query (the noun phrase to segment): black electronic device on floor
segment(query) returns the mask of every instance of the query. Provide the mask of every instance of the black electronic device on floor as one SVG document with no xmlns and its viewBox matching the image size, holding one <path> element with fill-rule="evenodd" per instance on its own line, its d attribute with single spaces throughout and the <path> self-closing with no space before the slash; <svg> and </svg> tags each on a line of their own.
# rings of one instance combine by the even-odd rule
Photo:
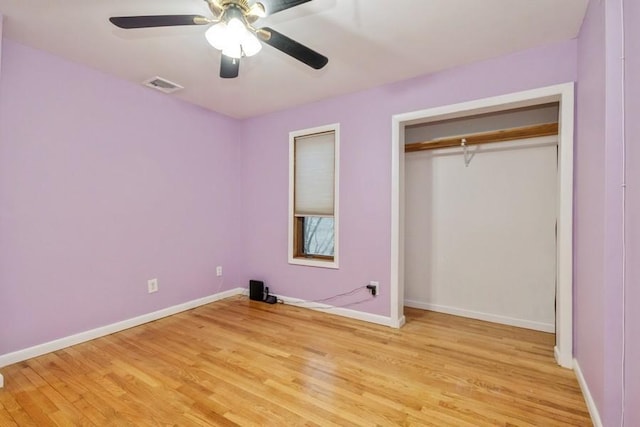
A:
<svg viewBox="0 0 640 427">
<path fill-rule="evenodd" d="M 269 289 L 267 286 L 265 289 L 264 303 L 265 302 L 269 304 L 273 304 L 277 303 L 277 297 L 269 294 Z"/>
<path fill-rule="evenodd" d="M 249 294 L 250 300 L 266 302 L 266 303 L 273 304 L 277 303 L 277 297 L 269 294 L 269 288 L 264 286 L 264 282 L 256 280 L 250 280 L 250 285 Z"/>
<path fill-rule="evenodd" d="M 259 301 L 263 301 L 264 299 L 264 282 L 256 280 L 250 280 L 250 283 L 249 296 L 251 300 Z"/>
</svg>

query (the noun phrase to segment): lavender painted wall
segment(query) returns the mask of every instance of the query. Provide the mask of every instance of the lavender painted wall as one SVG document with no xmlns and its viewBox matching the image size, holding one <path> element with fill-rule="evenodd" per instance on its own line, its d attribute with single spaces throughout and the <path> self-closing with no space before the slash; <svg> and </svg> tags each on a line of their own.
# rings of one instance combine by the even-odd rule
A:
<svg viewBox="0 0 640 427">
<path fill-rule="evenodd" d="M 623 99 L 622 72 L 623 68 L 622 29 L 622 1 L 605 1 L 605 86 L 606 90 L 605 111 L 605 193 L 604 287 L 603 302 L 605 306 L 604 341 L 605 365 L 605 405 L 601 413 L 604 425 L 620 425 L 622 414 L 622 399 L 623 375 L 622 371 L 623 337 L 622 317 L 623 309 L 623 277 L 624 273 L 623 256 L 623 192 L 622 185 L 624 181 L 623 166 Z"/>
<path fill-rule="evenodd" d="M 4 39 L 2 54 L 2 74 L 0 82 L 0 325 L 0 355 L 215 293 L 220 285 L 223 289 L 239 283 L 236 237 L 239 194 L 237 183 L 239 160 L 238 122 L 146 89 Z M 149 278 L 159 278 L 159 293 L 148 295 L 145 285 Z M 225 281 L 215 277 L 215 265 L 224 265 Z"/>
<path fill-rule="evenodd" d="M 579 363 L 597 406 L 602 409 L 604 400 L 604 308 L 602 302 L 604 283 L 604 187 L 605 95 L 605 61 L 604 3 L 591 1 L 579 35 L 578 50 L 578 69 L 575 160 L 575 203 L 574 226 L 575 230 L 574 259 L 574 354 Z"/>
<path fill-rule="evenodd" d="M 625 426 L 640 426 L 640 349 L 640 312 L 637 307 L 640 303 L 640 235 L 640 166 L 640 145 L 638 141 L 640 133 L 640 66 L 640 4 L 637 0 L 624 0 L 625 19 L 626 101 L 627 176 L 627 190 L 626 211 L 627 225 L 626 236 L 627 242 L 626 301 L 626 377 Z"/>
<path fill-rule="evenodd" d="M 3 22 L 4 18 L 2 14 L 0 12 L 0 74 L 1 76 L 2 64 L 2 48 L 3 30 Z"/>
<path fill-rule="evenodd" d="M 391 160 L 391 116 L 396 114 L 576 80 L 577 52 L 575 40 L 562 43 L 530 50 L 350 95 L 339 97 L 243 121 L 243 147 L 243 220 L 247 233 L 243 251 L 245 264 L 244 281 L 254 277 L 264 279 L 274 292 L 309 300 L 321 298 L 344 292 L 374 280 L 380 281 L 381 295 L 374 300 L 351 307 L 357 310 L 389 316 Z M 340 270 L 287 265 L 288 132 L 336 122 L 341 124 L 340 211 Z M 337 305 L 360 300 L 364 295 L 360 294 L 352 298 L 332 302 Z"/>
<path fill-rule="evenodd" d="M 638 94 L 638 41 L 640 34 L 635 27 L 639 17 L 637 2 L 625 1 L 624 15 L 621 2 L 591 1 L 580 35 L 578 52 L 579 64 L 576 199 L 576 356 L 605 426 L 621 425 L 623 409 L 627 414 L 624 426 L 634 426 L 640 423 L 637 406 L 640 396 L 639 384 L 640 372 L 633 360 L 640 358 L 637 345 L 631 337 L 638 337 L 638 329 L 633 329 L 639 318 L 633 307 L 640 299 L 637 291 L 638 271 L 632 260 L 638 257 L 637 243 L 638 191 L 633 185 L 634 177 L 631 171 L 628 178 L 627 225 L 626 236 L 630 249 L 627 255 L 627 270 L 623 270 L 623 194 L 622 190 L 624 153 L 623 144 L 624 93 L 627 97 L 626 129 L 629 146 L 627 164 L 632 165 L 638 154 L 632 140 L 640 109 L 632 93 Z M 623 400 L 624 375 L 622 365 L 623 347 L 623 307 L 628 306 L 627 325 L 627 342 L 626 405 Z M 623 45 L 627 46 L 627 85 L 623 88 Z M 623 18 L 628 24 L 624 34 L 621 25 Z M 626 275 L 626 301 L 622 276 Z"/>
</svg>

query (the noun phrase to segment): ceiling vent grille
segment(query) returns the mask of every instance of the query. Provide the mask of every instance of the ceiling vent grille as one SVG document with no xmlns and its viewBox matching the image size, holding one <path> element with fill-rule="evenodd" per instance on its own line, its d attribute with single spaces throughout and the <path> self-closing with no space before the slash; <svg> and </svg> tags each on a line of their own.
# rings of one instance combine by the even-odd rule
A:
<svg viewBox="0 0 640 427">
<path fill-rule="evenodd" d="M 157 76 L 143 82 L 144 85 L 168 94 L 183 89 L 183 87 L 175 83 L 163 78 Z"/>
</svg>

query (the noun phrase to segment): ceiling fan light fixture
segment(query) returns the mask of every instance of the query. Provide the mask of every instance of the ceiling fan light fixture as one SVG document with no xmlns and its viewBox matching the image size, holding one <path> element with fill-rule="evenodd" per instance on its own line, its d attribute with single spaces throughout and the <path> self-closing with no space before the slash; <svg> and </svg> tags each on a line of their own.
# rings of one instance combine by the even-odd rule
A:
<svg viewBox="0 0 640 427">
<path fill-rule="evenodd" d="M 227 40 L 227 26 L 225 22 L 222 22 L 211 26 L 205 33 L 205 37 L 208 43 L 216 49 L 220 50 L 224 50 L 226 46 Z"/>
<path fill-rule="evenodd" d="M 262 46 L 256 35 L 251 32 L 241 18 L 232 13 L 231 16 L 225 16 L 226 19 L 219 23 L 212 26 L 206 31 L 205 36 L 209 44 L 218 50 L 220 50 L 227 56 L 234 58 L 240 58 L 244 53 L 244 56 L 250 56 L 254 55 L 260 51 Z"/>
<path fill-rule="evenodd" d="M 231 41 L 236 42 L 240 42 L 244 36 L 247 31 L 247 29 L 245 25 L 241 19 L 234 17 L 227 21 L 226 25 L 227 29 L 226 37 Z"/>
<path fill-rule="evenodd" d="M 262 49 L 262 44 L 255 35 L 248 31 L 247 31 L 245 36 L 241 44 L 243 52 L 245 56 L 252 56 L 258 53 Z"/>
<path fill-rule="evenodd" d="M 231 58 L 237 59 L 241 58 L 242 54 L 242 52 L 241 45 L 237 44 L 238 45 L 230 45 L 226 47 L 226 48 L 222 50 L 222 54 Z"/>
</svg>

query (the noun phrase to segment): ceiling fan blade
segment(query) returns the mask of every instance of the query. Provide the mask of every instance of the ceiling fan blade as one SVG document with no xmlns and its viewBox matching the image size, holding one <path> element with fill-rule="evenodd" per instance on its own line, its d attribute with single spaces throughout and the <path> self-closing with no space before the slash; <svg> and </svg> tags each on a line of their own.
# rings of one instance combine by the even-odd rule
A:
<svg viewBox="0 0 640 427">
<path fill-rule="evenodd" d="M 158 15 L 154 16 L 137 16 L 115 17 L 109 18 L 110 22 L 119 27 L 125 29 L 130 29 L 156 27 L 176 26 L 189 25 L 202 25 L 210 23 L 209 19 L 203 16 L 197 15 Z"/>
<path fill-rule="evenodd" d="M 239 65 L 240 59 L 232 58 L 223 54 L 221 55 L 220 74 L 220 78 L 234 78 L 238 77 L 239 71 Z"/>
<path fill-rule="evenodd" d="M 262 31 L 265 31 L 269 33 L 270 37 L 263 36 L 263 41 L 267 44 L 298 60 L 315 69 L 322 69 L 328 62 L 328 58 L 274 30 L 268 27 L 265 27 L 258 30 L 258 35 L 267 34 Z"/>
<path fill-rule="evenodd" d="M 312 0 L 260 0 L 259 2 L 264 6 L 265 12 L 265 17 L 287 9 L 300 5 L 307 2 Z"/>
</svg>

